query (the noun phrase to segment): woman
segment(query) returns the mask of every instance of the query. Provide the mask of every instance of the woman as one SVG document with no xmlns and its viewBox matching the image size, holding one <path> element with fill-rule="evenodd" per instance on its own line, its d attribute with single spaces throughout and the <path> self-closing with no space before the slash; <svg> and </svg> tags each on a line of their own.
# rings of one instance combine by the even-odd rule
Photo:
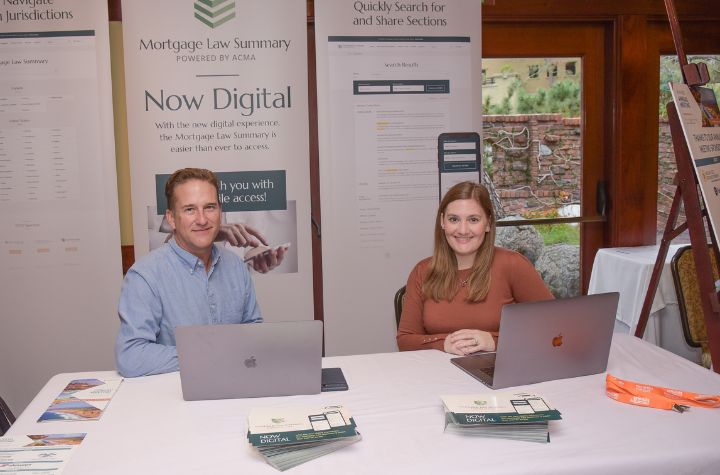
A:
<svg viewBox="0 0 720 475">
<path fill-rule="evenodd" d="M 495 351 L 502 306 L 510 303 L 552 299 L 552 295 L 531 263 L 519 253 L 495 246 L 495 220 L 488 191 L 484 186 L 471 182 L 462 182 L 449 189 L 439 206 L 436 220 L 433 256 L 420 261 L 409 275 L 397 339 L 399 350 L 437 349 L 460 356 L 479 351 Z"/>
</svg>

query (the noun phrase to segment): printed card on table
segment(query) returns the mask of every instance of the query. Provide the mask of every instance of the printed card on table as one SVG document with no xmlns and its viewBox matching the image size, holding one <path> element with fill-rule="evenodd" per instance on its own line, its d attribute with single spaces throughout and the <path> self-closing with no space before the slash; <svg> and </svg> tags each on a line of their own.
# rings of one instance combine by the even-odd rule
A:
<svg viewBox="0 0 720 475">
<path fill-rule="evenodd" d="M 85 438 L 86 433 L 75 433 L 71 434 L 44 434 L 0 437 L 0 473 L 20 473 L 30 475 L 60 474 L 75 450 Z"/>
<path fill-rule="evenodd" d="M 99 419 L 123 380 L 122 379 L 104 380 L 92 378 L 88 379 L 80 379 L 71 381 L 38 420 L 38 422 L 66 420 L 64 421 L 86 421 Z"/>
</svg>

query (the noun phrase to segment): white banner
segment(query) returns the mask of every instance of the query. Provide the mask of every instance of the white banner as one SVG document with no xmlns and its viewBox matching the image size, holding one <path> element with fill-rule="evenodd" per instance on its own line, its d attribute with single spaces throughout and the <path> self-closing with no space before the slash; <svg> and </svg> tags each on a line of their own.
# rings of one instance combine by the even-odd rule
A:
<svg viewBox="0 0 720 475">
<path fill-rule="evenodd" d="M 62 372 L 114 368 L 113 348 L 117 325 L 117 300 L 122 279 L 115 165 L 108 34 L 107 2 L 89 2 L 82 0 L 56 0 L 52 2 L 3 2 L 0 12 L 0 215 L 0 256 L 2 320 L 0 338 L 0 393 L 18 413 L 50 376 Z"/>
<path fill-rule="evenodd" d="M 693 89 L 682 83 L 670 83 L 671 92 L 693 163 L 705 206 L 711 222 L 716 241 L 720 227 L 720 110 L 713 89 L 706 87 L 697 87 Z"/>
<path fill-rule="evenodd" d="M 219 173 L 224 222 L 239 222 L 257 227 L 273 246 L 291 243 L 282 265 L 265 275 L 253 275 L 263 316 L 267 321 L 313 319 L 310 223 L 307 82 L 306 6 L 304 0 L 263 1 L 259 0 L 198 0 L 194 2 L 125 0 L 123 4 L 123 26 L 135 253 L 137 259 L 169 238 L 164 218 L 164 183 L 171 172 L 189 166 L 207 168 Z M 232 248 L 243 255 L 245 248 Z"/>
<path fill-rule="evenodd" d="M 432 253 L 433 224 L 438 202 L 438 135 L 446 132 L 481 132 L 481 4 L 480 0 L 410 1 L 315 0 L 323 260 L 323 290 L 327 356 L 396 350 L 393 298 L 415 264 Z"/>
</svg>

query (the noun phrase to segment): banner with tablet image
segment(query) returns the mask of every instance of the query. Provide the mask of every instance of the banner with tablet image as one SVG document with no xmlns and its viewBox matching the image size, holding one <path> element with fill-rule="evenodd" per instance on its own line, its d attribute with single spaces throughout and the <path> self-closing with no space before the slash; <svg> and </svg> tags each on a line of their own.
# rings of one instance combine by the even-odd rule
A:
<svg viewBox="0 0 720 475">
<path fill-rule="evenodd" d="M 267 274 L 254 273 L 253 278 L 264 318 L 271 321 L 313 319 L 308 133 L 306 6 L 304 0 L 282 0 L 271 2 L 256 0 L 223 0 L 186 2 L 125 0 L 123 4 L 123 29 L 134 235 L 136 259 L 164 243 L 171 234 L 165 219 L 164 183 L 173 171 L 186 167 L 208 168 L 219 175 L 222 223 L 250 225 L 265 236 L 270 246 L 289 245 L 282 264 Z M 251 249 L 223 244 L 242 257 Z M 282 289 L 283 299 L 277 299 L 278 289 Z"/>
</svg>

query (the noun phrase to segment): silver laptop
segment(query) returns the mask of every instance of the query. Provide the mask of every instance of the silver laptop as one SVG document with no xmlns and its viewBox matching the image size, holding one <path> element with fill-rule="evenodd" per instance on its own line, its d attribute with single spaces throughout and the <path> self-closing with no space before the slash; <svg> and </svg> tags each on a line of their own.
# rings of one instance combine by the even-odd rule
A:
<svg viewBox="0 0 720 475">
<path fill-rule="evenodd" d="M 600 373 L 606 370 L 619 296 L 617 292 L 562 299 L 505 305 L 502 309 L 498 341 L 496 351 L 450 359 L 452 363 L 491 388 L 495 389 Z"/>
<path fill-rule="evenodd" d="M 187 400 L 198 400 L 315 394 L 321 392 L 322 338 L 322 321 L 306 321 L 191 326 L 178 326 L 175 330 L 183 398 Z"/>
</svg>

